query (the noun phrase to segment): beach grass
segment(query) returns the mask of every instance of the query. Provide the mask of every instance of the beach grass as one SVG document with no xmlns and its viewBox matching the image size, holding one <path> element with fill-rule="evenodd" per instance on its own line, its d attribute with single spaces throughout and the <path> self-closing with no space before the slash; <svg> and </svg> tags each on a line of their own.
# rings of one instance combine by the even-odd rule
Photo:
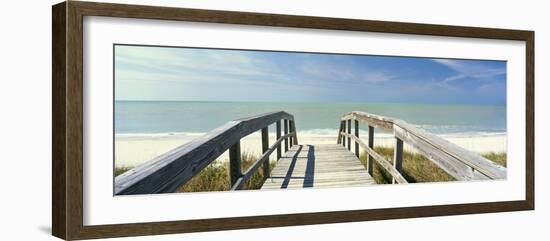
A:
<svg viewBox="0 0 550 241">
<path fill-rule="evenodd" d="M 497 153 L 493 152 L 489 152 L 482 155 L 484 157 L 502 166 L 506 167 L 507 158 L 507 154 L 505 152 Z"/>
<path fill-rule="evenodd" d="M 124 166 L 122 167 L 115 167 L 114 173 L 115 177 L 133 168 L 131 167 Z"/>
<path fill-rule="evenodd" d="M 218 161 L 215 161 L 185 184 L 178 188 L 176 192 L 194 192 L 217 191 L 226 191 L 230 190 L 229 163 L 227 162 L 223 163 Z M 248 190 L 252 189 L 260 189 L 263 184 L 264 176 L 260 167 L 256 172 L 245 184 L 244 189 Z M 241 155 L 242 169 L 244 173 L 258 158 L 248 152 L 243 152 Z"/>
<path fill-rule="evenodd" d="M 216 160 L 200 172 L 188 182 L 178 188 L 176 192 L 199 192 L 222 191 L 227 191 L 231 189 L 229 174 L 229 163 Z M 421 154 L 405 151 L 403 155 L 403 177 L 410 183 L 433 182 L 441 182 L 454 181 L 455 179 Z M 385 184 L 392 183 L 392 176 L 374 161 L 373 177 L 378 184 Z M 261 166 L 256 172 L 245 184 L 244 190 L 250 190 L 259 189 L 263 186 L 264 177 Z M 502 166 L 506 166 L 506 153 L 501 153 L 490 152 L 481 155 L 486 158 Z M 243 172 L 247 170 L 257 159 L 258 157 L 248 152 L 243 152 L 241 155 Z M 393 157 L 393 147 L 375 147 L 375 151 L 392 163 Z M 115 167 L 115 177 L 131 169 L 131 167 Z M 359 157 L 364 166 L 367 167 L 367 153 L 363 152 Z M 276 162 L 270 162 L 272 170 Z"/>
<path fill-rule="evenodd" d="M 222 191 L 226 191 L 230 190 L 229 163 L 216 160 L 200 172 L 194 177 L 186 183 L 178 188 L 175 192 L 199 192 Z M 260 166 L 256 172 L 245 184 L 244 189 L 249 190 L 259 189 L 263 186 L 264 176 Z M 258 158 L 254 155 L 250 154 L 250 152 L 243 152 L 241 155 L 242 169 L 244 173 Z M 131 169 L 130 167 L 115 167 L 115 177 Z M 274 167 L 274 163 L 270 163 L 272 169 Z"/>
<path fill-rule="evenodd" d="M 455 179 L 440 168 L 435 164 L 421 154 L 405 151 L 403 152 L 402 176 L 410 183 L 433 182 L 441 182 L 454 181 Z M 384 170 L 381 166 L 374 162 L 373 169 L 373 177 L 378 184 L 385 184 L 392 183 L 392 178 L 390 174 Z M 486 158 L 502 166 L 506 166 L 506 153 L 498 153 L 490 152 L 492 153 L 481 154 Z M 375 151 L 392 163 L 394 149 L 391 147 L 375 147 Z M 361 161 L 366 168 L 367 165 L 368 153 L 364 152 L 360 156 Z"/>
</svg>

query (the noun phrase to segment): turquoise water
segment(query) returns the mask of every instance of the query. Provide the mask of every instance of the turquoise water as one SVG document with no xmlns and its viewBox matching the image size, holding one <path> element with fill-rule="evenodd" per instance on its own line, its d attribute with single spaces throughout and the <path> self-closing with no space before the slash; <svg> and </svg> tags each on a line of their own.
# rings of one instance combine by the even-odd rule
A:
<svg viewBox="0 0 550 241">
<path fill-rule="evenodd" d="M 161 101 L 115 101 L 115 133 L 170 133 L 193 132 L 207 132 L 231 120 L 261 113 L 283 110 L 295 116 L 298 131 L 302 132 L 307 131 L 311 132 L 333 134 L 337 132 L 341 115 L 350 111 L 363 111 L 401 119 L 437 134 L 457 134 L 506 133 L 506 107 L 502 105 L 438 105 L 416 104 L 375 104 L 353 103 L 275 103 L 253 102 L 233 102 Z"/>
</svg>

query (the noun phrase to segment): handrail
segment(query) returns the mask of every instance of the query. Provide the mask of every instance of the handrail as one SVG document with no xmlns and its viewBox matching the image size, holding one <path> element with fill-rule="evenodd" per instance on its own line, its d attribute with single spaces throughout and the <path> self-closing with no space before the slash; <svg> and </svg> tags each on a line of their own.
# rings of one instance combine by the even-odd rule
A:
<svg viewBox="0 0 550 241">
<path fill-rule="evenodd" d="M 241 175 L 232 187 L 231 190 L 238 190 L 242 189 L 246 181 L 250 179 L 252 176 L 262 164 L 265 164 L 268 160 L 269 162 L 269 157 L 274 151 L 278 146 L 280 146 L 282 141 L 289 137 L 294 135 L 291 133 L 283 136 L 276 140 L 276 142 L 257 160 Z"/>
<path fill-rule="evenodd" d="M 269 172 L 268 156 L 273 152 L 275 146 L 280 151 L 282 141 L 291 146 L 297 143 L 297 138 L 293 115 L 287 113 L 283 111 L 278 111 L 230 121 L 223 125 L 197 138 L 124 173 L 115 178 L 115 195 L 124 194 L 141 194 L 174 192 L 179 187 L 184 184 L 206 167 L 222 154 L 229 149 L 230 159 L 230 173 L 232 186 L 243 177 L 240 164 L 240 139 L 258 130 L 262 130 L 263 155 L 253 166 L 256 171 L 259 162 L 265 164 L 264 171 Z M 290 124 L 290 132 L 286 130 L 284 135 L 278 139 L 274 146 L 267 149 L 268 144 L 267 127 L 276 122 L 279 137 L 281 129 L 281 119 L 286 125 Z M 248 176 L 250 170 L 244 173 Z"/>
<path fill-rule="evenodd" d="M 379 163 L 381 167 L 382 167 L 395 178 L 397 183 L 402 184 L 404 184 L 408 183 L 406 180 L 402 175 L 399 170 L 398 170 L 388 161 L 379 154 L 375 152 L 372 148 L 368 147 L 362 140 L 355 136 L 347 133 L 343 133 L 344 136 L 349 137 L 358 143 L 361 147 L 365 149 L 369 155 L 373 157 L 373 159 Z"/>
<path fill-rule="evenodd" d="M 396 139 L 396 147 L 394 150 L 394 167 L 401 173 L 402 166 L 403 143 L 406 143 L 412 146 L 431 161 L 458 180 L 473 180 L 496 179 L 502 179 L 506 178 L 506 168 L 499 165 L 477 154 L 467 150 L 440 137 L 418 128 L 402 120 L 386 117 L 364 112 L 354 111 L 343 115 L 341 119 L 341 124 L 338 142 L 345 144 L 345 140 L 344 136 L 348 138 L 348 149 L 351 144 L 349 140 L 350 138 L 355 140 L 356 144 L 360 144 L 369 154 L 368 168 L 370 173 L 372 174 L 371 160 L 373 159 L 380 163 L 379 158 L 374 158 L 375 153 L 373 149 L 373 128 L 376 127 L 392 131 Z M 355 128 L 358 129 L 358 121 L 367 123 L 369 127 L 369 146 L 365 145 L 358 137 L 354 138 L 349 128 L 352 120 L 356 122 Z M 399 179 L 394 170 L 388 170 L 387 165 L 381 165 L 394 177 L 394 182 Z M 348 127 L 348 133 L 345 132 L 346 122 Z"/>
</svg>

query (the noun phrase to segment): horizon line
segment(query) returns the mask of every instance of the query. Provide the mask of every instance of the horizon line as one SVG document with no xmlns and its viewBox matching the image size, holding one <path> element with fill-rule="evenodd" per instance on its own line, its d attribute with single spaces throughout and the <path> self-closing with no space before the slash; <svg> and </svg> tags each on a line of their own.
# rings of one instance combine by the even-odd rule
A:
<svg viewBox="0 0 550 241">
<path fill-rule="evenodd" d="M 507 104 L 506 102 L 502 103 L 462 103 L 442 102 L 438 103 L 424 102 L 385 102 L 379 101 L 365 102 L 343 101 L 254 101 L 232 100 L 114 100 L 114 102 L 195 102 L 224 103 L 331 103 L 354 104 L 397 104 L 420 105 L 493 105 L 506 106 Z"/>
</svg>

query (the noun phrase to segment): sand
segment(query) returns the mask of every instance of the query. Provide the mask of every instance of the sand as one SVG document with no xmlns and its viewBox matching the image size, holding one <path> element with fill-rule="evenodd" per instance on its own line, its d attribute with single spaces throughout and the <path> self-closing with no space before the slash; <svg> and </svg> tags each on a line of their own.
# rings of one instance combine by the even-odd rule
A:
<svg viewBox="0 0 550 241">
<path fill-rule="evenodd" d="M 136 166 L 170 150 L 186 143 L 203 134 L 201 133 L 175 133 L 173 134 L 117 134 L 115 138 L 115 166 L 120 167 L 132 167 Z M 506 152 L 506 148 L 507 142 L 506 135 L 500 134 L 484 134 L 475 136 L 461 135 L 439 135 L 443 138 L 466 149 L 477 153 L 500 152 Z M 241 150 L 259 156 L 261 152 L 261 139 L 259 133 L 255 133 L 246 137 L 241 140 Z M 332 144 L 336 143 L 336 135 L 328 135 L 311 134 L 298 136 L 300 144 Z M 393 147 L 395 140 L 390 134 L 380 134 L 375 137 L 375 146 L 384 146 Z M 221 161 L 228 161 L 228 156 L 227 152 L 218 158 Z M 274 133 L 270 133 L 270 143 L 275 142 L 275 137 Z M 415 149 L 405 144 L 405 150 L 414 152 Z"/>
</svg>

